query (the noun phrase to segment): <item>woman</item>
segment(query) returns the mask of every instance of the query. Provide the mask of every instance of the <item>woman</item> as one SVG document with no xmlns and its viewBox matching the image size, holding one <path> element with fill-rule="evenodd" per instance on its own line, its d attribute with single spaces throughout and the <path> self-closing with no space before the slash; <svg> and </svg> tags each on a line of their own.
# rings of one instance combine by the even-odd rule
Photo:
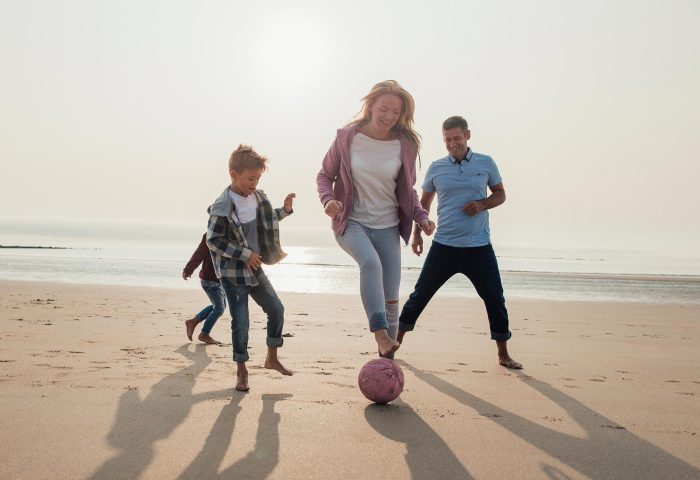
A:
<svg viewBox="0 0 700 480">
<path fill-rule="evenodd" d="M 401 266 L 400 237 L 407 245 L 414 220 L 427 235 L 431 235 L 435 226 L 421 206 L 414 188 L 416 177 L 416 159 L 420 144 L 420 138 L 413 128 L 414 102 L 412 96 L 394 80 L 377 83 L 363 99 L 363 107 L 354 121 L 338 131 L 335 139 L 324 159 L 317 180 L 318 193 L 326 214 L 332 218 L 332 226 L 337 242 L 359 265 L 361 282 L 360 287 L 362 302 L 381 355 L 391 357 L 400 345 L 396 340 L 398 329 L 398 300 Z"/>
</svg>

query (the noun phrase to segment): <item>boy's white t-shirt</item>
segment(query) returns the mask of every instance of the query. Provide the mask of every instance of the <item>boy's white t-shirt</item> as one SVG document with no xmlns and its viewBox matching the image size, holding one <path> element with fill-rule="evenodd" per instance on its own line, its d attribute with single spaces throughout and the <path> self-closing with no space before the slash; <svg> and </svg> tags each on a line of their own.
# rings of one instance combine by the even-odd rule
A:
<svg viewBox="0 0 700 480">
<path fill-rule="evenodd" d="M 351 174 L 353 186 L 353 206 L 349 218 L 367 227 L 374 228 L 389 228 L 399 224 L 398 211 L 398 201 L 396 197 L 396 180 L 401 167 L 400 150 L 400 140 L 382 141 L 373 139 L 359 132 L 353 139 L 350 150 L 351 164 Z"/>
<path fill-rule="evenodd" d="M 258 253 L 260 250 L 258 242 L 257 225 L 257 210 L 258 206 L 256 194 L 252 194 L 247 196 L 242 196 L 229 189 L 229 195 L 236 208 L 236 215 L 242 227 L 249 248 Z"/>
</svg>

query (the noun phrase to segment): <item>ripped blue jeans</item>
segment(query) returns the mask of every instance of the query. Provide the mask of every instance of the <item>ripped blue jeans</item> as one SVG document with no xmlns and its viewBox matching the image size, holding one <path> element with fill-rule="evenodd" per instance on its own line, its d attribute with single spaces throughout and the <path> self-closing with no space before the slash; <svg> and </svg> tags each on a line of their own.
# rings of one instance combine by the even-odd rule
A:
<svg viewBox="0 0 700 480">
<path fill-rule="evenodd" d="M 362 302 L 369 322 L 369 327 L 372 332 L 381 329 L 387 329 L 390 337 L 395 338 L 398 331 L 398 305 L 392 302 L 398 302 L 401 268 L 400 239 L 398 226 L 381 229 L 371 229 L 349 219 L 344 233 L 340 236 L 336 236 L 336 240 L 340 247 L 353 258 L 360 268 L 360 290 Z"/>
</svg>

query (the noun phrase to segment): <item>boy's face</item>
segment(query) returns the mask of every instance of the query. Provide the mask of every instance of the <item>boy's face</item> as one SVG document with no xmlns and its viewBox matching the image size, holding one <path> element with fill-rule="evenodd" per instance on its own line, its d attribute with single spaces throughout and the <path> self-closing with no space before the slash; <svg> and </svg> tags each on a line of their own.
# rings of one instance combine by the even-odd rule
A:
<svg viewBox="0 0 700 480">
<path fill-rule="evenodd" d="M 251 194 L 256 190 L 258 182 L 263 172 L 262 170 L 245 169 L 239 173 L 235 170 L 230 170 L 230 174 L 232 182 L 231 187 L 234 192 L 242 196 L 247 196 Z"/>
</svg>

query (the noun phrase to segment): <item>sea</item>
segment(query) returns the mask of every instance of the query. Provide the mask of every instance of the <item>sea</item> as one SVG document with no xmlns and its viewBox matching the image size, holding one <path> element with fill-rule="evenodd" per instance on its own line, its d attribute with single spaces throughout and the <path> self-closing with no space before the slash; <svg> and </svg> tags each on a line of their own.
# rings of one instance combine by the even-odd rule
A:
<svg viewBox="0 0 700 480">
<path fill-rule="evenodd" d="M 506 298 L 576 301 L 635 302 L 700 305 L 700 257 L 653 255 L 647 252 L 625 252 L 608 250 L 513 248 L 495 246 L 502 277 Z M 0 248 L 0 279 L 81 284 L 120 285 L 185 289 L 200 288 L 196 272 L 188 282 L 182 279 L 181 272 L 197 245 L 150 242 L 64 248 Z M 313 247 L 291 246 L 284 249 L 289 255 L 279 264 L 263 268 L 277 290 L 282 292 L 359 294 L 359 268 L 339 247 Z M 402 275 L 400 293 L 403 298 L 409 295 L 418 277 L 425 256 L 418 258 L 408 246 L 402 248 Z M 437 295 L 478 298 L 467 278 L 457 274 L 443 286 Z"/>
</svg>

